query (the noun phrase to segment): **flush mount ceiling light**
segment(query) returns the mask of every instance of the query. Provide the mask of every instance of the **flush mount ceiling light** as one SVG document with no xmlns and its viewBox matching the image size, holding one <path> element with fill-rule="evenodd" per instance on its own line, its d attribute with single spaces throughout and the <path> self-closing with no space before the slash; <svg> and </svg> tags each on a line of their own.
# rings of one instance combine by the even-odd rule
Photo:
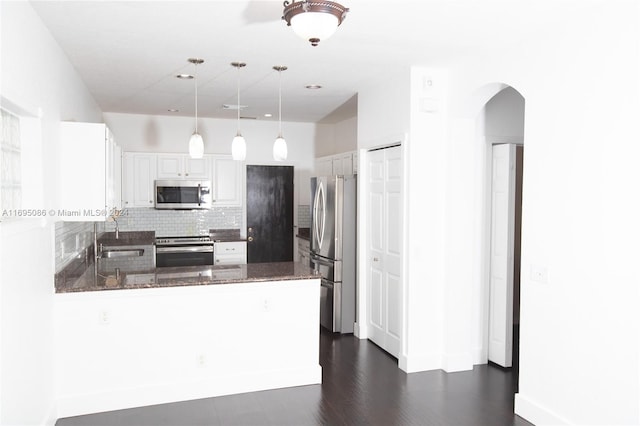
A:
<svg viewBox="0 0 640 426">
<path fill-rule="evenodd" d="M 282 122 L 281 118 L 282 114 L 282 105 L 281 86 L 282 88 L 281 79 L 282 71 L 288 70 L 286 66 L 274 66 L 273 69 L 279 72 L 279 77 L 279 121 L 278 119 L 279 127 L 278 136 L 275 141 L 273 147 L 273 156 L 274 160 L 279 161 L 283 161 L 287 159 L 287 147 L 286 142 L 282 135 Z"/>
<path fill-rule="evenodd" d="M 240 62 L 232 62 L 231 65 L 237 69 L 237 132 L 236 136 L 232 139 L 232 158 L 237 161 L 244 161 L 246 157 L 246 142 L 244 138 L 241 134 L 240 127 L 240 111 L 242 107 L 240 103 L 240 69 L 246 66 L 246 63 Z"/>
<path fill-rule="evenodd" d="M 189 142 L 189 153 L 192 158 L 202 158 L 204 153 L 204 147 L 203 140 L 202 136 L 198 132 L 198 119 L 197 114 L 198 110 L 197 73 L 197 65 L 201 64 L 205 61 L 203 59 L 195 58 L 189 58 L 188 61 L 194 64 L 195 71 L 194 73 L 195 95 L 195 131 L 191 136 Z"/>
<path fill-rule="evenodd" d="M 295 33 L 304 39 L 309 41 L 312 46 L 317 46 L 320 41 L 328 38 L 335 32 L 346 16 L 349 9 L 337 3 L 330 1 L 316 1 L 306 0 L 294 1 L 284 1 L 284 9 L 282 19 L 286 21 L 288 26 L 291 26 Z"/>
</svg>

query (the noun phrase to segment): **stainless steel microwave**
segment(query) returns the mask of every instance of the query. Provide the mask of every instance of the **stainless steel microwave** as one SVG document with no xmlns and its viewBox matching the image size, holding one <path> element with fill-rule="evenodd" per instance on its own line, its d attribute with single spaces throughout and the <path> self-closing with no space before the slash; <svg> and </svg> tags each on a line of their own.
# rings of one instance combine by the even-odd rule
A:
<svg viewBox="0 0 640 426">
<path fill-rule="evenodd" d="M 204 180 L 156 180 L 154 185 L 155 201 L 155 209 L 210 209 L 212 203 L 211 182 Z"/>
</svg>

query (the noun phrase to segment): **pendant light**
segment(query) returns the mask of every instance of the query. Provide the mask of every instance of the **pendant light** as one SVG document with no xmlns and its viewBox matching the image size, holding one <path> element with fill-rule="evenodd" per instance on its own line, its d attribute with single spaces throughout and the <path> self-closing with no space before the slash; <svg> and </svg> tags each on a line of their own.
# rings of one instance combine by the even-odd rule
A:
<svg viewBox="0 0 640 426">
<path fill-rule="evenodd" d="M 310 1 L 312 0 L 288 1 L 284 1 L 284 8 L 282 20 L 286 21 L 287 26 L 291 26 L 294 32 L 304 39 L 309 41 L 312 46 L 317 46 L 320 41 L 328 38 L 334 33 L 345 18 L 349 9 L 336 2 L 328 1 Z"/>
<path fill-rule="evenodd" d="M 192 158 L 202 158 L 204 153 L 204 147 L 203 140 L 202 136 L 198 132 L 198 118 L 197 114 L 198 110 L 198 99 L 197 72 L 197 65 L 201 64 L 205 61 L 203 59 L 195 58 L 189 58 L 188 61 L 194 64 L 195 70 L 194 74 L 195 92 L 195 131 L 191 136 L 189 142 L 189 153 Z"/>
<path fill-rule="evenodd" d="M 233 138 L 231 150 L 232 150 L 232 158 L 237 161 L 244 161 L 246 157 L 246 142 L 240 131 L 240 108 L 241 110 L 240 101 L 240 68 L 245 67 L 247 63 L 239 62 L 232 62 L 231 65 L 237 69 L 237 135 Z"/>
<path fill-rule="evenodd" d="M 281 86 L 282 88 L 281 79 L 282 71 L 288 70 L 286 66 L 274 66 L 273 69 L 279 72 L 279 119 L 278 136 L 275 141 L 273 147 L 273 156 L 274 160 L 279 161 L 283 161 L 287 159 L 287 147 L 286 142 L 282 135 L 282 105 Z"/>
</svg>

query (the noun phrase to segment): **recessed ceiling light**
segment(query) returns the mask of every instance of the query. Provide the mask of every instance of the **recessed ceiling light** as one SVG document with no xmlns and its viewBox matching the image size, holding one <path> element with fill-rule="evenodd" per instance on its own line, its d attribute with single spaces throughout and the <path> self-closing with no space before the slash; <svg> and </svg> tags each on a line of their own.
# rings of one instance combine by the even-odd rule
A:
<svg viewBox="0 0 640 426">
<path fill-rule="evenodd" d="M 269 118 L 273 116 L 272 115 L 271 113 L 265 113 L 264 116 L 265 117 Z"/>
<path fill-rule="evenodd" d="M 193 75 L 189 74 L 180 74 L 176 75 L 176 78 L 183 79 L 193 79 L 194 77 Z"/>
<path fill-rule="evenodd" d="M 179 112 L 179 109 L 175 109 L 172 108 L 167 110 L 169 112 L 173 112 L 171 113 L 175 112 Z"/>
<path fill-rule="evenodd" d="M 311 90 L 320 89 L 322 88 L 322 85 L 316 84 L 310 84 L 305 86 L 308 89 L 313 89 Z"/>
</svg>

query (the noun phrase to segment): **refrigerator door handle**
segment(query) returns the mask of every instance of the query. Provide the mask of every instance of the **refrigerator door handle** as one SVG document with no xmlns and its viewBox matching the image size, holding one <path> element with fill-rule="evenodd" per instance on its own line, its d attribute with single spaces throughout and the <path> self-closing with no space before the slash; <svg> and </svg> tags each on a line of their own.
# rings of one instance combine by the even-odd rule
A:
<svg viewBox="0 0 640 426">
<path fill-rule="evenodd" d="M 333 267 L 335 262 L 326 260 L 324 260 L 314 255 L 311 256 L 311 260 L 314 264 L 315 263 L 326 266 Z"/>
<path fill-rule="evenodd" d="M 323 183 L 321 180 L 318 185 L 318 188 L 314 202 L 314 214 L 315 218 L 314 223 L 314 238 L 318 245 L 318 249 L 322 249 L 323 240 L 324 236 L 325 220 L 326 213 L 325 208 L 325 197 Z"/>
</svg>

